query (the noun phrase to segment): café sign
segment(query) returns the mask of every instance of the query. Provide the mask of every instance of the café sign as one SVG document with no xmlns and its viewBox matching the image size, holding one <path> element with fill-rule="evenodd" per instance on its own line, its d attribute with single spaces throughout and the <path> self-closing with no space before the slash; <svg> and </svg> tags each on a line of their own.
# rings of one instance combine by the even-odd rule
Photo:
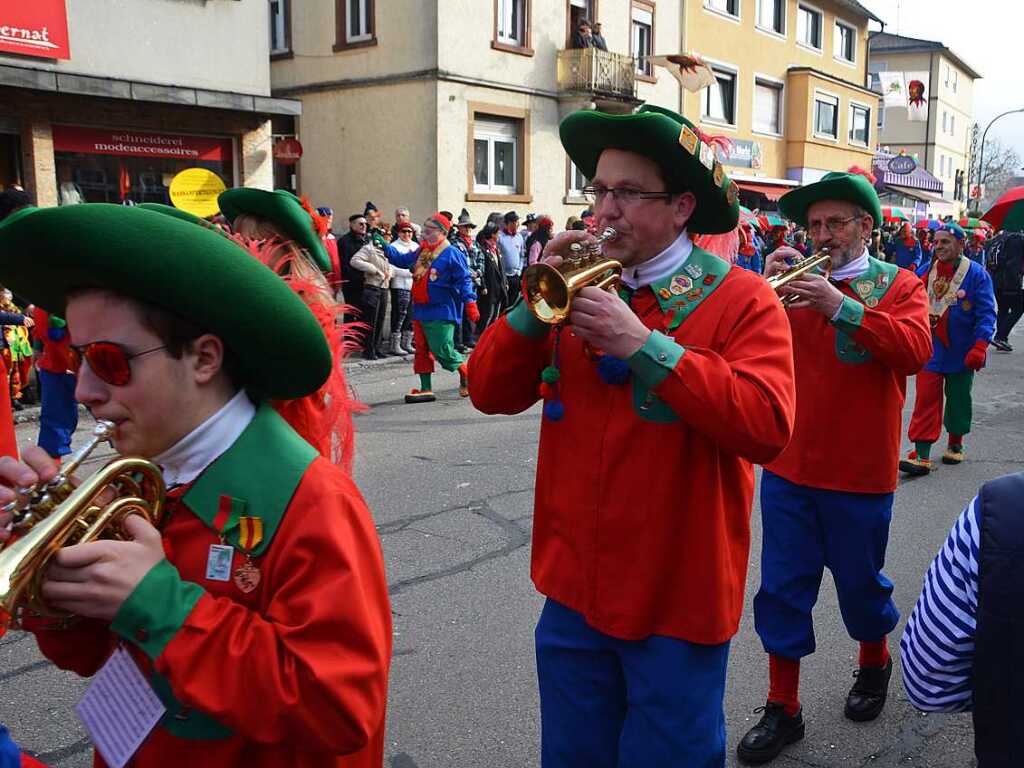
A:
<svg viewBox="0 0 1024 768">
<path fill-rule="evenodd" d="M 901 175 L 907 175 L 911 173 L 916 169 L 917 165 L 916 161 L 910 155 L 897 155 L 889 160 L 887 167 L 890 173 Z"/>
</svg>

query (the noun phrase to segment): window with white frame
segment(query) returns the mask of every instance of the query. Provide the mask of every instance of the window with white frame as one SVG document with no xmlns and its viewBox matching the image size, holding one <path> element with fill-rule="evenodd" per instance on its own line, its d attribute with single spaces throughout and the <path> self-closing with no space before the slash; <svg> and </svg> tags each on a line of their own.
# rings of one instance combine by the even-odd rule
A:
<svg viewBox="0 0 1024 768">
<path fill-rule="evenodd" d="M 760 28 L 781 35 L 785 35 L 786 9 L 786 0 L 758 0 L 756 24 Z"/>
<path fill-rule="evenodd" d="M 721 69 L 716 67 L 712 67 L 716 82 L 705 89 L 702 113 L 702 117 L 707 120 L 729 125 L 736 125 L 736 118 L 737 78 L 736 73 Z"/>
<path fill-rule="evenodd" d="M 856 28 L 836 20 L 833 39 L 834 57 L 840 60 L 852 63 L 855 61 L 856 51 Z"/>
<path fill-rule="evenodd" d="M 372 0 L 346 0 L 346 42 L 351 43 L 366 41 L 372 39 L 373 35 L 371 20 Z"/>
<path fill-rule="evenodd" d="M 950 114 L 950 135 L 955 137 L 955 114 Z"/>
<path fill-rule="evenodd" d="M 755 131 L 773 134 L 781 134 L 782 84 L 756 79 L 755 83 L 753 121 L 752 127 Z"/>
<path fill-rule="evenodd" d="M 942 116 L 942 130 L 944 134 L 948 131 L 948 115 L 946 111 L 943 111 Z"/>
<path fill-rule="evenodd" d="M 581 197 L 584 195 L 583 190 L 587 185 L 588 181 L 584 175 L 576 165 L 570 159 L 569 164 L 569 185 L 568 194 L 572 197 Z"/>
<path fill-rule="evenodd" d="M 497 0 L 497 36 L 498 42 L 519 47 L 527 47 L 526 27 L 527 7 L 527 0 Z"/>
<path fill-rule="evenodd" d="M 732 16 L 738 17 L 739 13 L 739 0 L 705 0 L 705 6 L 722 13 Z"/>
<path fill-rule="evenodd" d="M 797 10 L 797 42 L 817 50 L 822 50 L 822 34 L 823 16 L 821 12 L 803 4 L 799 4 Z"/>
<path fill-rule="evenodd" d="M 270 54 L 283 53 L 290 49 L 287 38 L 287 9 L 286 5 L 289 0 L 269 0 L 270 28 Z"/>
<path fill-rule="evenodd" d="M 870 109 L 864 106 L 854 104 L 850 105 L 849 134 L 848 143 L 867 147 L 869 141 Z"/>
<path fill-rule="evenodd" d="M 838 120 L 839 98 L 827 94 L 815 93 L 814 133 L 818 136 L 834 139 L 838 139 Z"/>
<path fill-rule="evenodd" d="M 631 47 L 637 74 L 653 77 L 653 66 L 646 57 L 653 55 L 654 39 L 654 17 L 653 6 L 641 5 L 633 3 L 631 13 Z"/>
<path fill-rule="evenodd" d="M 952 75 L 952 90 L 955 94 L 957 92 L 958 82 L 958 70 L 953 70 Z"/>
<path fill-rule="evenodd" d="M 521 120 L 492 117 L 483 118 L 478 116 L 474 121 L 474 192 L 506 194 L 516 194 L 519 186 L 519 172 L 518 168 L 523 124 Z"/>
</svg>

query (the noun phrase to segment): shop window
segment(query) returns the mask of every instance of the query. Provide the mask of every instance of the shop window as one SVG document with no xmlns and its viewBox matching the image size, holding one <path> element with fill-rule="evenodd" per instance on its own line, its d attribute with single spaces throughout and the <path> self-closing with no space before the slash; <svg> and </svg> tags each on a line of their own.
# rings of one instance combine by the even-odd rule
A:
<svg viewBox="0 0 1024 768">
<path fill-rule="evenodd" d="M 734 126 L 736 122 L 736 99 L 737 95 L 736 74 L 716 67 L 712 67 L 715 78 L 715 83 L 705 89 L 702 113 L 704 119 L 713 122 Z"/>
<path fill-rule="evenodd" d="M 15 185 L 23 185 L 21 166 L 20 139 L 18 134 L 13 132 L 9 133 L 0 128 L 0 191 Z"/>
<path fill-rule="evenodd" d="M 228 188 L 235 186 L 233 141 L 229 138 L 219 137 L 163 134 L 125 130 L 109 130 L 57 125 L 52 127 L 58 187 L 58 202 L 63 205 L 91 202 L 123 203 L 130 201 L 136 203 L 150 202 L 170 204 L 169 185 L 176 174 L 189 168 L 202 167 L 217 173 Z"/>
<path fill-rule="evenodd" d="M 850 104 L 850 114 L 849 143 L 866 147 L 869 141 L 870 109 L 864 106 L 855 104 Z"/>
<path fill-rule="evenodd" d="M 856 40 L 856 29 L 851 26 L 837 20 L 835 24 L 833 40 L 833 54 L 836 59 L 849 63 L 855 63 L 856 48 L 855 46 Z"/>
<path fill-rule="evenodd" d="M 631 7 L 631 55 L 636 63 L 636 73 L 640 78 L 653 82 L 654 78 L 653 67 L 647 57 L 653 55 L 655 27 L 655 8 L 653 3 L 641 2 L 633 0 Z"/>
<path fill-rule="evenodd" d="M 739 0 L 705 0 L 705 7 L 718 12 L 738 18 L 739 16 Z"/>
<path fill-rule="evenodd" d="M 822 33 L 823 15 L 821 11 L 802 3 L 797 7 L 797 40 L 799 44 L 820 51 L 822 47 Z"/>
<path fill-rule="evenodd" d="M 375 34 L 375 8 L 376 0 L 336 0 L 336 41 L 334 51 L 376 45 L 377 41 Z"/>
<path fill-rule="evenodd" d="M 495 16 L 495 27 L 492 48 L 527 55 L 533 54 L 530 44 L 531 29 L 530 20 L 531 4 L 530 0 L 495 0 L 494 8 Z"/>
<path fill-rule="evenodd" d="M 517 195 L 523 190 L 521 167 L 524 157 L 523 139 L 524 135 L 524 125 L 521 119 L 477 114 L 473 122 L 473 147 L 472 151 L 473 191 L 479 194 L 506 195 Z"/>
<path fill-rule="evenodd" d="M 270 28 L 270 52 L 272 57 L 278 55 L 289 53 L 291 48 L 290 33 L 290 0 L 269 0 Z"/>
<path fill-rule="evenodd" d="M 815 95 L 814 132 L 816 136 L 835 140 L 838 139 L 838 117 L 839 97 L 818 93 Z"/>
<path fill-rule="evenodd" d="M 782 84 L 756 79 L 755 84 L 753 126 L 755 131 L 777 135 L 781 135 Z"/>
<path fill-rule="evenodd" d="M 760 29 L 785 36 L 786 11 L 786 0 L 758 0 L 757 11 L 757 25 Z"/>
</svg>

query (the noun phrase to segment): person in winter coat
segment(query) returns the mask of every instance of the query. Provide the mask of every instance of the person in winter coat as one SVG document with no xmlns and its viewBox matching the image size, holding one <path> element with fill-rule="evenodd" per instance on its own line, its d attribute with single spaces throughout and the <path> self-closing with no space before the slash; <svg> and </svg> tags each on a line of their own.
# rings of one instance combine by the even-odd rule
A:
<svg viewBox="0 0 1024 768">
<path fill-rule="evenodd" d="M 502 269 L 497 247 L 498 226 L 488 222 L 477 236 L 476 243 L 481 254 L 483 267 L 481 283 L 478 295 L 478 302 L 481 318 L 477 326 L 478 336 L 499 317 L 503 307 L 508 303 L 507 292 L 507 285 Z"/>
<path fill-rule="evenodd" d="M 392 274 L 391 266 L 383 250 L 374 239 L 366 244 L 352 257 L 351 264 L 352 268 L 364 274 L 363 300 L 364 321 L 368 326 L 364 346 L 364 358 L 370 360 L 376 359 L 380 356 L 379 351 L 387 306 L 386 297 Z"/>
<path fill-rule="evenodd" d="M 392 265 L 391 296 L 391 353 L 399 355 L 413 354 L 412 340 L 411 288 L 413 283 L 412 274 L 409 270 Z M 404 255 L 418 252 L 420 245 L 414 240 L 415 232 L 410 222 L 402 222 L 397 231 L 398 239 L 384 250 L 387 257 L 392 251 Z"/>
<path fill-rule="evenodd" d="M 527 257 L 529 265 L 536 264 L 539 260 L 544 248 L 548 242 L 554 235 L 553 229 L 554 223 L 552 219 L 548 216 L 544 215 L 539 218 L 537 230 L 530 235 L 526 242 Z"/>
<path fill-rule="evenodd" d="M 1016 231 L 1004 231 L 991 240 L 987 249 L 988 266 L 992 275 L 998 307 L 996 332 L 992 343 L 998 349 L 1005 352 L 1010 352 L 1014 349 L 1008 342 L 1008 336 L 1024 311 L 1024 232 Z"/>
</svg>

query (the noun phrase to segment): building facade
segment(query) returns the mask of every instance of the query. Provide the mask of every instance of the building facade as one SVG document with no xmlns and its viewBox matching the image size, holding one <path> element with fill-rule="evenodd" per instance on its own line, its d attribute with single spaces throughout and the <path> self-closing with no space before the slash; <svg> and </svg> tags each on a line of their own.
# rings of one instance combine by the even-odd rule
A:
<svg viewBox="0 0 1024 768">
<path fill-rule="evenodd" d="M 751 207 L 774 208 L 774 201 L 791 187 L 819 180 L 825 173 L 855 166 L 869 169 L 876 144 L 875 114 L 878 96 L 866 88 L 868 23 L 879 20 L 858 2 L 847 0 L 692 0 L 683 3 L 682 49 L 700 54 L 712 67 L 717 83 L 699 93 L 684 94 L 684 113 L 706 133 L 724 135 L 734 142 L 734 152 L 723 162 L 740 187 L 742 201 Z"/>
<path fill-rule="evenodd" d="M 881 94 L 880 72 L 926 73 L 927 120 L 911 122 L 906 106 L 883 108 L 879 100 L 879 144 L 888 152 L 905 154 L 915 158 L 920 165 L 942 182 L 941 195 L 923 199 L 932 215 L 962 215 L 966 206 L 966 191 L 970 160 L 974 81 L 982 76 L 942 43 L 884 33 L 871 38 L 869 71 L 873 88 Z"/>
<path fill-rule="evenodd" d="M 586 208 L 580 175 L 571 168 L 559 141 L 557 126 L 564 114 L 588 105 L 627 112 L 643 101 L 679 109 L 679 87 L 671 76 L 656 78 L 637 61 L 638 54 L 677 50 L 681 33 L 678 2 L 660 0 L 366 0 L 271 0 L 272 13 L 281 18 L 282 41 L 271 66 L 274 95 L 301 99 L 304 111 L 297 130 L 305 151 L 298 167 L 299 188 L 316 203 L 331 205 L 340 213 L 361 211 L 368 200 L 385 212 L 406 204 L 418 218 L 438 209 L 468 209 L 478 223 L 493 211 L 544 211 L 561 222 Z M 608 51 L 570 49 L 570 38 L 580 17 L 600 22 Z"/>
<path fill-rule="evenodd" d="M 227 186 L 273 186 L 272 119 L 291 119 L 301 111 L 300 102 L 271 98 L 268 53 L 268 17 L 264 3 L 221 0 L 193 3 L 170 0 L 34 0 L 30 3 L 4 3 L 0 8 L 0 27 L 10 32 L 0 38 L 0 187 L 22 185 L 41 206 L 87 202 L 169 202 L 168 183 L 181 170 L 199 166 L 216 172 Z"/>
</svg>

